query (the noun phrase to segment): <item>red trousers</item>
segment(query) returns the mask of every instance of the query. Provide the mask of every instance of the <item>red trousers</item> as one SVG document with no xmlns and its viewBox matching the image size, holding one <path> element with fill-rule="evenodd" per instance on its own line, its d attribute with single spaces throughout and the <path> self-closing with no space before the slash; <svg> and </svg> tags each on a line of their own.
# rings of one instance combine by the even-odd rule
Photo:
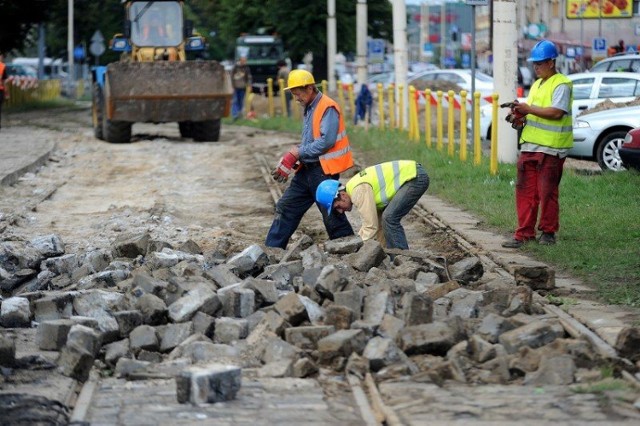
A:
<svg viewBox="0 0 640 426">
<path fill-rule="evenodd" d="M 559 188 L 565 159 L 539 152 L 522 152 L 517 162 L 516 207 L 518 219 L 518 227 L 515 232 L 515 239 L 523 241 L 534 239 L 536 235 L 536 224 L 538 217 L 538 211 L 540 210 L 539 230 L 545 233 L 556 233 L 559 228 Z"/>
</svg>

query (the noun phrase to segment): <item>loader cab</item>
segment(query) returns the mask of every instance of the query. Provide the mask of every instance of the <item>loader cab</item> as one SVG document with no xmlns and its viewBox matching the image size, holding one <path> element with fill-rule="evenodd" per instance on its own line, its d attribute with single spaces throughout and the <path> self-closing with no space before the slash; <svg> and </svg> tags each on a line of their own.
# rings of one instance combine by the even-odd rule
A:
<svg viewBox="0 0 640 426">
<path fill-rule="evenodd" d="M 183 41 L 183 18 L 181 4 L 177 1 L 134 1 L 129 4 L 126 27 L 130 32 L 130 40 L 133 45 L 141 47 L 178 47 Z"/>
</svg>

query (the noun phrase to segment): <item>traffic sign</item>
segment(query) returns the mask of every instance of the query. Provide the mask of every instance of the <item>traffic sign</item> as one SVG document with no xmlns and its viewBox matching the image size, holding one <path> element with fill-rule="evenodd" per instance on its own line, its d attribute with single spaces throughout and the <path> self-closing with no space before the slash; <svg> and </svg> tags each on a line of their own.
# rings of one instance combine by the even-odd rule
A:
<svg viewBox="0 0 640 426">
<path fill-rule="evenodd" d="M 636 50 L 635 46 L 630 46 L 632 45 L 628 46 L 627 45 L 626 52 L 629 53 L 635 53 L 636 51 Z"/>
<path fill-rule="evenodd" d="M 593 54 L 594 53 L 606 53 L 607 49 L 607 42 L 605 38 L 599 37 L 595 37 L 597 38 L 593 38 L 592 45 Z"/>
</svg>

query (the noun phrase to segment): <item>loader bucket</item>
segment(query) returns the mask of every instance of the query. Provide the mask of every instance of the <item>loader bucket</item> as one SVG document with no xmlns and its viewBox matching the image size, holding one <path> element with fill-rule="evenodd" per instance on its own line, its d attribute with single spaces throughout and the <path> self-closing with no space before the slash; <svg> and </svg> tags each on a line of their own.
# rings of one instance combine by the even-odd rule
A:
<svg viewBox="0 0 640 426">
<path fill-rule="evenodd" d="M 229 115 L 231 99 L 233 91 L 229 75 L 217 61 L 197 61 L 175 62 L 162 61 L 160 62 L 116 62 L 108 65 L 105 80 L 105 117 L 113 121 L 136 122 L 196 122 L 218 120 Z"/>
</svg>

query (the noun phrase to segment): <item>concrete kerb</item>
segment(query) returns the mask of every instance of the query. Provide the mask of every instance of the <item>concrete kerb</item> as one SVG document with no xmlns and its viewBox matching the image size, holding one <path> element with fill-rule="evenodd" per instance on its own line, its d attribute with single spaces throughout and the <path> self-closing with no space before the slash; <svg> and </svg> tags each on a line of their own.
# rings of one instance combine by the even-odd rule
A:
<svg viewBox="0 0 640 426">
<path fill-rule="evenodd" d="M 501 243 L 506 237 L 477 228 L 480 221 L 468 213 L 451 206 L 436 197 L 425 194 L 420 201 L 420 206 L 439 221 L 445 224 L 477 249 L 476 255 L 489 258 L 504 270 L 509 271 L 513 265 L 522 262 L 528 262 L 537 261 L 517 250 L 501 248 Z M 610 305 L 583 299 L 572 298 L 572 303 L 561 307 L 565 311 L 592 330 L 602 339 L 611 346 L 615 347 L 618 336 L 624 328 L 633 326 L 640 321 L 640 311 L 625 307 Z M 558 272 L 556 282 L 557 287 L 586 291 L 593 290 L 578 279 Z"/>
<path fill-rule="evenodd" d="M 52 153 L 58 147 L 55 141 L 45 141 L 21 140 L 18 133 L 14 134 L 7 129 L 3 129 L 2 136 L 4 140 L 0 142 L 0 152 L 2 152 L 0 163 L 0 185 L 5 186 L 10 186 L 16 183 L 24 174 L 35 171 L 45 163 L 50 157 Z"/>
</svg>

